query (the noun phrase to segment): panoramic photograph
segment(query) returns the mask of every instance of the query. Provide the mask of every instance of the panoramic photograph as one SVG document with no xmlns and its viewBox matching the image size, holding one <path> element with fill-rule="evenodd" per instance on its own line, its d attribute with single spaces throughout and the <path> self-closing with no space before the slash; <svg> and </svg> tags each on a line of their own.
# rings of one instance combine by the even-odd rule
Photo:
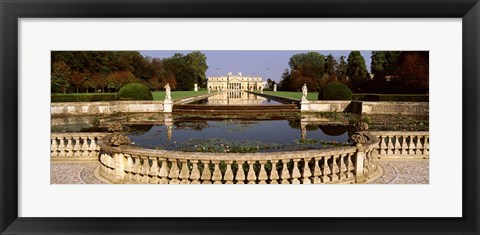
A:
<svg viewBox="0 0 480 235">
<path fill-rule="evenodd" d="M 143 51 L 51 51 L 51 131 L 50 184 L 429 184 L 429 51 L 315 50 L 147 50 Z"/>
</svg>

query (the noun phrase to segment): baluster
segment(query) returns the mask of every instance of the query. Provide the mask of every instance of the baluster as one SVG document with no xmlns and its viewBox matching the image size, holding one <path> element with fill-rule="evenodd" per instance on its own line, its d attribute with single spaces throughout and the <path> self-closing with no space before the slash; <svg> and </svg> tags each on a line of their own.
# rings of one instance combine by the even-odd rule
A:
<svg viewBox="0 0 480 235">
<path fill-rule="evenodd" d="M 58 155 L 58 147 L 57 138 L 55 137 L 51 137 L 51 157 L 57 157 Z"/>
<path fill-rule="evenodd" d="M 90 145 L 88 151 L 89 149 L 89 157 L 95 157 L 97 154 L 97 145 L 95 139 L 95 137 L 93 136 L 87 138 L 90 139 Z"/>
<path fill-rule="evenodd" d="M 233 172 L 231 168 L 232 161 L 228 161 L 226 162 L 225 162 L 227 166 L 226 165 L 226 169 L 223 179 L 225 182 L 225 184 L 233 184 L 234 176 Z"/>
<path fill-rule="evenodd" d="M 414 149 L 415 149 L 413 137 L 411 136 L 409 136 L 409 147 L 408 145 L 409 150 L 408 153 L 410 154 L 414 154 Z"/>
<path fill-rule="evenodd" d="M 394 152 L 394 154 L 399 154 L 400 152 L 401 147 L 400 142 L 400 136 L 396 135 L 395 136 L 395 142 L 394 149 L 395 147 Z"/>
<path fill-rule="evenodd" d="M 222 174 L 219 167 L 220 163 L 221 162 L 216 160 L 211 162 L 214 164 L 214 169 L 213 173 L 212 178 L 214 184 L 222 184 Z"/>
<path fill-rule="evenodd" d="M 170 170 L 169 166 L 168 165 L 168 160 L 165 158 L 163 158 L 158 160 L 162 161 L 161 162 L 161 167 L 159 172 L 158 175 L 160 178 L 159 184 L 169 184 L 168 174 Z"/>
<path fill-rule="evenodd" d="M 407 153 L 408 146 L 407 145 L 407 137 L 403 135 L 402 136 L 402 155 L 406 155 Z"/>
<path fill-rule="evenodd" d="M 270 184 L 278 184 L 278 181 L 276 181 L 280 178 L 279 177 L 277 169 L 277 164 L 276 166 L 277 161 L 270 160 L 272 161 L 270 161 L 272 166 L 272 167 L 270 175 Z"/>
<path fill-rule="evenodd" d="M 293 164 L 292 177 L 292 184 L 300 184 L 299 178 L 301 177 L 300 170 L 299 172 L 298 165 L 298 161 L 301 159 L 293 159 L 294 165 Z"/>
<path fill-rule="evenodd" d="M 424 138 L 423 149 L 423 154 L 428 155 L 430 152 L 430 137 L 427 135 L 422 138 Z"/>
<path fill-rule="evenodd" d="M 82 153 L 81 150 L 80 138 L 79 136 L 75 136 L 73 137 L 75 144 L 74 142 L 73 151 L 75 157 L 80 157 Z"/>
<path fill-rule="evenodd" d="M 132 158 L 129 154 L 125 154 L 125 156 L 127 159 L 126 165 L 125 168 L 126 175 L 125 176 L 125 182 L 128 183 L 132 181 L 133 177 L 133 172 L 132 174 L 134 164 Z"/>
<path fill-rule="evenodd" d="M 290 184 L 289 180 L 290 178 L 290 173 L 287 166 L 288 160 L 284 160 L 286 159 L 282 160 L 283 165 L 281 177 L 282 179 L 281 183 L 284 184 Z"/>
<path fill-rule="evenodd" d="M 393 140 L 393 136 L 388 136 L 387 134 L 386 139 L 387 140 L 388 140 L 387 146 L 387 150 L 386 154 L 388 155 L 389 153 L 390 155 L 393 154 L 393 149 L 394 147 L 392 142 Z"/>
<path fill-rule="evenodd" d="M 386 154 L 386 147 L 387 149 L 386 141 L 386 137 L 384 136 L 379 136 L 380 142 L 380 150 L 379 154 L 382 155 Z"/>
<path fill-rule="evenodd" d="M 316 157 L 312 160 L 314 160 L 314 164 L 313 179 L 313 183 L 316 184 L 320 184 L 321 182 L 321 178 L 320 178 L 322 173 L 321 172 L 321 168 L 320 170 L 319 163 L 321 162 L 318 160 L 322 158 L 320 157 Z"/>
<path fill-rule="evenodd" d="M 182 165 L 182 166 L 179 177 L 181 180 L 180 184 L 190 184 L 189 178 L 190 172 L 188 168 L 187 160 L 185 159 L 181 159 L 180 161 Z"/>
<path fill-rule="evenodd" d="M 204 167 L 201 177 L 202 182 L 203 180 L 202 184 L 211 184 L 212 182 L 210 181 L 212 176 L 211 172 L 209 168 L 209 161 L 205 161 L 204 166 Z"/>
<path fill-rule="evenodd" d="M 193 160 L 192 162 L 191 160 L 192 166 L 192 170 L 190 176 L 191 184 L 200 184 L 200 180 L 199 182 L 200 176 L 200 172 L 198 168 L 197 160 Z"/>
<path fill-rule="evenodd" d="M 140 168 L 140 174 L 142 175 L 141 180 L 140 182 L 146 184 L 144 183 L 148 183 L 150 180 L 150 178 L 148 174 L 150 170 L 149 159 L 146 157 L 141 157 L 141 158 L 143 161 L 143 163 L 141 167 Z"/>
<path fill-rule="evenodd" d="M 345 179 L 347 176 L 346 171 L 347 173 L 347 168 L 345 163 L 345 159 L 343 159 L 347 156 L 345 154 L 341 154 L 338 159 L 339 171 L 339 179 Z"/>
<path fill-rule="evenodd" d="M 331 180 L 333 181 L 337 181 L 339 178 L 338 174 L 339 172 L 339 168 L 337 164 L 337 156 L 333 155 L 332 157 L 331 166 Z"/>
<path fill-rule="evenodd" d="M 255 161 L 247 161 L 248 165 L 249 165 L 249 169 L 247 175 L 248 184 L 256 184 L 256 175 L 254 171 L 254 167 Z"/>
<path fill-rule="evenodd" d="M 414 137 L 416 138 L 415 142 L 415 154 L 421 154 L 422 150 L 420 138 L 422 137 L 419 135 L 418 135 Z"/>
<path fill-rule="evenodd" d="M 369 169 L 370 169 L 369 165 L 370 167 L 370 157 L 369 159 L 368 154 L 365 154 L 364 163 L 364 174 L 366 174 L 370 172 Z"/>
<path fill-rule="evenodd" d="M 328 162 L 331 157 L 332 156 L 324 156 L 323 159 L 322 175 L 321 178 L 323 183 L 330 182 L 331 180 L 329 176 L 331 173 Z"/>
<path fill-rule="evenodd" d="M 158 159 L 155 157 L 151 157 L 149 158 L 152 163 L 152 165 L 149 172 L 150 179 L 149 183 L 152 184 L 157 184 L 159 183 L 159 179 L 158 176 L 160 168 L 158 164 Z"/>
<path fill-rule="evenodd" d="M 66 152 L 66 157 L 73 157 L 73 151 L 72 138 L 70 137 L 68 137 L 67 142 L 67 144 L 65 148 Z"/>
<path fill-rule="evenodd" d="M 134 163 L 132 168 L 133 178 L 132 177 L 133 183 L 140 183 L 141 179 L 140 170 L 141 170 L 140 157 L 135 155 L 132 155 L 132 160 L 134 160 Z"/>
<path fill-rule="evenodd" d="M 171 159 L 172 166 L 171 167 L 168 176 L 171 180 L 170 180 L 169 184 L 179 184 L 180 182 L 179 178 L 178 180 L 179 174 L 179 170 L 177 162 L 177 159 Z"/>
<path fill-rule="evenodd" d="M 65 147 L 65 141 L 64 137 L 59 137 L 58 153 L 58 157 L 64 157 L 66 156 Z"/>
<path fill-rule="evenodd" d="M 244 184 L 245 178 L 245 174 L 243 168 L 243 162 L 241 161 L 236 161 L 236 162 L 238 166 L 237 172 L 236 173 L 235 180 L 237 181 L 236 184 Z"/>
<path fill-rule="evenodd" d="M 260 171 L 258 176 L 259 184 L 267 184 L 268 176 L 265 168 L 265 164 L 267 161 L 265 160 L 261 160 L 263 161 L 259 161 L 260 165 Z"/>
<path fill-rule="evenodd" d="M 89 148 L 88 143 L 88 137 L 84 136 L 80 136 L 80 139 L 82 143 L 81 148 L 81 157 L 88 157 L 89 155 L 88 146 Z"/>
<path fill-rule="evenodd" d="M 310 179 L 310 178 L 312 175 L 311 170 L 309 165 L 309 161 L 312 159 L 309 160 L 305 158 L 304 159 L 304 167 L 302 177 L 303 177 L 302 182 L 304 184 L 310 184 L 312 183 Z"/>
<path fill-rule="evenodd" d="M 347 156 L 347 170 L 348 170 L 347 174 L 347 178 L 352 178 L 354 177 L 354 173 L 353 173 L 355 169 L 355 165 L 354 167 L 352 160 L 352 155 L 354 154 L 348 153 Z M 396 140 L 398 140 L 397 138 Z"/>
</svg>

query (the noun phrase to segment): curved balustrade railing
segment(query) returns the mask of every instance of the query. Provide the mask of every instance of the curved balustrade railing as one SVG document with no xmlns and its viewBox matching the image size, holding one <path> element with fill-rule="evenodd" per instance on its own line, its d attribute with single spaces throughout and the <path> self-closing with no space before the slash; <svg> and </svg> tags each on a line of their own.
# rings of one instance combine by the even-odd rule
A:
<svg viewBox="0 0 480 235">
<path fill-rule="evenodd" d="M 360 183 L 365 182 L 377 173 L 377 166 L 372 154 L 378 143 L 373 137 L 369 136 L 370 141 L 362 146 L 349 146 L 318 150 L 286 152 L 238 154 L 234 153 L 199 153 L 162 150 L 144 149 L 129 146 L 111 147 L 107 137 L 98 142 L 101 147 L 100 156 L 101 164 L 99 174 L 113 183 L 173 184 L 307 184 L 330 183 Z"/>
<path fill-rule="evenodd" d="M 51 159 L 55 161 L 56 160 L 94 160 L 98 159 L 98 155 L 100 150 L 100 146 L 96 143 L 99 139 L 107 135 L 109 133 L 80 133 L 51 133 Z"/>
<path fill-rule="evenodd" d="M 380 158 L 429 158 L 429 132 L 401 132 L 385 131 L 383 132 L 377 131 L 373 132 L 368 132 L 372 135 L 379 139 L 378 145 L 375 151 L 375 155 Z"/>
</svg>

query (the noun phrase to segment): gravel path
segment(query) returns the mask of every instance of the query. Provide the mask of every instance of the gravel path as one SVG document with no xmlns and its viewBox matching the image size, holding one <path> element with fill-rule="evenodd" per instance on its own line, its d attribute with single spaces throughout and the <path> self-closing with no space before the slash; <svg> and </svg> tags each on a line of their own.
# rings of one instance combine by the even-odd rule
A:
<svg viewBox="0 0 480 235">
<path fill-rule="evenodd" d="M 384 169 L 384 173 L 382 177 L 370 183 L 375 184 L 429 184 L 429 159 L 410 159 L 408 160 L 377 160 L 380 166 Z"/>
<path fill-rule="evenodd" d="M 378 160 L 379 165 L 384 169 L 384 175 L 370 184 L 429 184 L 429 161 L 424 159 L 414 160 L 383 160 Z M 102 182 L 95 178 L 94 173 L 95 168 L 99 166 L 99 162 L 89 162 L 61 163 L 51 162 L 51 184 L 102 184 Z"/>
<path fill-rule="evenodd" d="M 69 163 L 65 163 L 51 163 L 51 184 L 102 184 L 102 182 L 95 178 L 94 173 L 95 168 L 100 164 L 97 162 L 91 162 Z"/>
</svg>

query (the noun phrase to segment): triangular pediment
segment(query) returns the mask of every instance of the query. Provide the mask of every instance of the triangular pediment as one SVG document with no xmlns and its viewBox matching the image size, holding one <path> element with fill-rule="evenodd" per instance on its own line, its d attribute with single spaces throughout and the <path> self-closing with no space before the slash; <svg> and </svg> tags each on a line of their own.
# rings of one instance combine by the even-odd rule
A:
<svg viewBox="0 0 480 235">
<path fill-rule="evenodd" d="M 229 81 L 232 83 L 238 83 L 242 82 L 240 79 L 236 78 L 231 78 Z"/>
</svg>

